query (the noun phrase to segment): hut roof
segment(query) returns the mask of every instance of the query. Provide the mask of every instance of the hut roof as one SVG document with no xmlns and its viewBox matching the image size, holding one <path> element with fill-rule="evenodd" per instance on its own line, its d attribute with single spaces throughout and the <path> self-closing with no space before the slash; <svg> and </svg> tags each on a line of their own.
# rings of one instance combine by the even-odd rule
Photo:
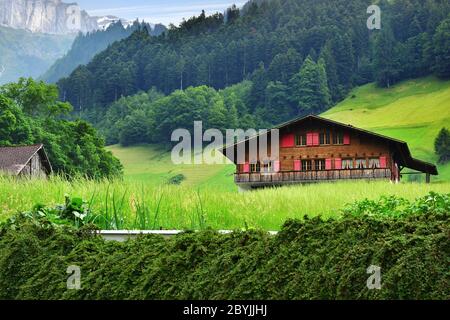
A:
<svg viewBox="0 0 450 320">
<path fill-rule="evenodd" d="M 48 174 L 52 172 L 52 168 L 44 148 L 43 144 L 37 144 L 33 145 L 23 146 L 3 147 L 0 147 L 0 171 L 4 171 L 11 174 L 18 175 L 24 168 L 35 154 L 38 153 L 40 154 L 43 164 Z"/>
</svg>

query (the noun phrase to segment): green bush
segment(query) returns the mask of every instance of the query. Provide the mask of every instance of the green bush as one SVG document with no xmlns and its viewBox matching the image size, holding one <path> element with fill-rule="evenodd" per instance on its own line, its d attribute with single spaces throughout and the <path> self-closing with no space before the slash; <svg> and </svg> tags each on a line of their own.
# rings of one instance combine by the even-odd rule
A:
<svg viewBox="0 0 450 320">
<path fill-rule="evenodd" d="M 345 213 L 342 218 L 325 220 L 319 218 L 287 221 L 277 237 L 258 231 L 248 231 L 222 235 L 213 231 L 187 232 L 167 240 L 159 236 L 142 236 L 124 243 L 108 242 L 95 235 L 89 226 L 78 228 L 46 222 L 46 217 L 31 219 L 25 215 L 19 215 L 0 228 L 0 299 L 446 299 L 450 299 L 450 277 L 449 262 L 450 252 L 449 195 L 432 194 L 413 203 L 397 203 L 394 207 L 392 199 L 381 200 L 377 210 L 401 206 L 408 214 L 372 214 L 365 208 L 358 214 Z M 67 276 L 66 271 L 69 264 L 81 267 L 81 290 L 68 290 L 66 286 Z M 381 290 L 369 290 L 366 285 L 369 275 L 365 272 L 371 264 L 381 267 Z"/>
<path fill-rule="evenodd" d="M 178 174 L 172 177 L 168 180 L 168 184 L 176 185 L 180 185 L 186 178 L 183 174 Z"/>
</svg>

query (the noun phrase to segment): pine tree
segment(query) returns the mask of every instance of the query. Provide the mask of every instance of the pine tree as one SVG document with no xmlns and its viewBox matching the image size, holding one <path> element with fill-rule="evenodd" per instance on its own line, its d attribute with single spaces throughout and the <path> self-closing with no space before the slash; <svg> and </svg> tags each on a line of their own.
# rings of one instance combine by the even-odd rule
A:
<svg viewBox="0 0 450 320">
<path fill-rule="evenodd" d="M 338 34 L 332 39 L 331 44 L 331 48 L 335 63 L 337 76 L 339 83 L 339 88 L 336 96 L 340 99 L 344 98 L 352 86 L 353 80 L 355 60 L 354 56 L 353 47 L 351 39 L 348 34 Z"/>
<path fill-rule="evenodd" d="M 253 85 L 252 86 L 249 99 L 251 109 L 254 110 L 259 107 L 264 106 L 265 102 L 265 92 L 267 85 L 268 81 L 265 69 L 263 63 L 261 62 L 258 69 L 253 73 L 252 78 Z"/>
<path fill-rule="evenodd" d="M 328 85 L 328 82 L 326 70 L 326 64 L 324 60 L 323 59 L 319 59 L 317 63 L 318 73 L 318 77 L 317 81 L 318 81 L 319 94 L 321 94 L 321 104 L 320 102 L 321 111 L 324 110 L 330 106 L 331 102 L 331 98 Z"/>
<path fill-rule="evenodd" d="M 446 78 L 450 78 L 450 15 L 449 18 L 445 19 L 439 26 L 433 39 L 435 56 L 436 56 L 434 67 L 433 69 L 439 77 Z"/>
<path fill-rule="evenodd" d="M 265 120 L 272 125 L 275 124 L 281 123 L 288 120 L 291 115 L 291 110 L 289 92 L 289 87 L 283 83 L 276 81 L 278 82 L 269 82 L 269 83 L 266 89 L 266 109 L 263 118 Z"/>
<path fill-rule="evenodd" d="M 300 68 L 302 64 L 302 57 L 294 48 L 289 48 L 286 53 L 282 53 L 275 56 L 272 61 L 269 67 L 268 71 L 268 75 L 271 81 L 280 81 L 286 84 L 292 77 Z"/>
<path fill-rule="evenodd" d="M 305 60 L 305 61 L 299 73 L 296 74 L 291 81 L 291 94 L 300 114 L 313 113 L 318 113 L 326 109 L 330 103 L 330 98 L 325 69 L 324 62 L 322 58 L 319 63 L 315 63 L 309 55 Z"/>
<path fill-rule="evenodd" d="M 375 78 L 377 82 L 380 86 L 389 88 L 392 85 L 398 80 L 398 76 L 400 67 L 397 55 L 396 41 L 393 32 L 389 25 L 386 22 L 376 40 L 375 45 L 375 56 L 374 60 L 375 74 Z"/>
<path fill-rule="evenodd" d="M 332 101 L 335 102 L 339 100 L 341 96 L 339 92 L 339 80 L 337 75 L 336 64 L 331 48 L 331 42 L 328 42 L 324 47 L 321 52 L 319 59 L 322 59 L 324 64 L 328 83 L 328 87 L 330 92 Z"/>
</svg>

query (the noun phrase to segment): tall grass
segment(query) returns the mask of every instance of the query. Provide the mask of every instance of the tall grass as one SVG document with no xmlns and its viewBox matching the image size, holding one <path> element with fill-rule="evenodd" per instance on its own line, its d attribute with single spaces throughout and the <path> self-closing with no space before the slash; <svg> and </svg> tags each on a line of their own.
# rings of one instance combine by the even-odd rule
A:
<svg viewBox="0 0 450 320">
<path fill-rule="evenodd" d="M 326 218 L 339 215 L 341 210 L 345 205 L 365 198 L 376 199 L 383 195 L 395 195 L 411 200 L 423 196 L 431 191 L 442 193 L 450 193 L 450 183 L 429 184 L 409 183 L 394 184 L 382 181 L 378 182 L 359 181 L 315 184 L 260 190 L 241 194 L 231 191 L 224 191 L 219 188 L 192 188 L 184 186 L 172 186 L 168 185 L 154 186 L 140 182 L 108 181 L 92 181 L 79 178 L 70 182 L 55 176 L 50 181 L 36 180 L 16 180 L 6 177 L 0 177 L 0 222 L 17 212 L 29 210 L 37 203 L 51 205 L 63 203 L 65 194 L 75 197 L 81 197 L 87 201 L 96 214 L 101 215 L 95 222 L 101 227 L 107 229 L 200 229 L 208 228 L 221 229 L 261 228 L 268 230 L 279 230 L 286 219 L 320 215 Z"/>
</svg>

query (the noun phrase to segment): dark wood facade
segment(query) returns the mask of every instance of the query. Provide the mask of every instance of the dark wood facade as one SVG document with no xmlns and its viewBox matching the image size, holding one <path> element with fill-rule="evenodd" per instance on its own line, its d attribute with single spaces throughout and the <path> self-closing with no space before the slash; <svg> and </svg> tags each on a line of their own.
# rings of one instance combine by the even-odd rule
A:
<svg viewBox="0 0 450 320">
<path fill-rule="evenodd" d="M 250 158 L 248 150 L 249 141 L 256 138 L 259 142 L 259 137 L 254 137 L 240 143 L 246 143 L 246 151 L 245 162 L 236 165 L 235 182 L 242 187 L 253 187 L 312 182 L 344 180 L 349 179 L 381 179 L 399 181 L 401 177 L 401 171 L 405 166 L 428 174 L 437 174 L 436 166 L 412 158 L 408 148 L 405 142 L 393 139 L 350 126 L 315 116 L 309 116 L 292 121 L 275 128 L 279 130 L 279 155 L 277 159 L 261 159 L 259 154 Z M 235 148 L 234 154 L 236 154 L 239 143 L 221 150 L 226 156 L 228 148 Z M 268 136 L 269 146 L 268 156 L 271 157 L 270 146 L 271 135 Z M 233 162 L 237 163 L 236 158 L 230 158 Z"/>
</svg>

